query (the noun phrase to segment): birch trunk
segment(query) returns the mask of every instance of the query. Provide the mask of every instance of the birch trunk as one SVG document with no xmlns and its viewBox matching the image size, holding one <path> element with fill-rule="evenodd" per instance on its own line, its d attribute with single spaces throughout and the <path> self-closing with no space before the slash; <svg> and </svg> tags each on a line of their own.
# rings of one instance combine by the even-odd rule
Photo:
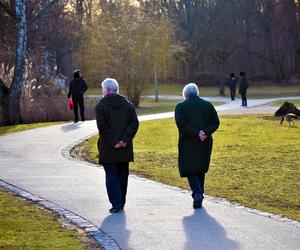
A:
<svg viewBox="0 0 300 250">
<path fill-rule="evenodd" d="M 27 31 L 26 26 L 26 15 L 25 0 L 15 0 L 16 8 L 16 15 L 19 20 L 17 27 L 16 51 L 15 65 L 14 74 L 11 86 L 9 93 L 8 118 L 8 124 L 16 124 L 20 122 L 20 109 L 19 105 L 22 88 L 24 79 L 23 78 L 25 67 L 25 63 L 26 43 L 27 39 L 26 34 Z"/>
</svg>

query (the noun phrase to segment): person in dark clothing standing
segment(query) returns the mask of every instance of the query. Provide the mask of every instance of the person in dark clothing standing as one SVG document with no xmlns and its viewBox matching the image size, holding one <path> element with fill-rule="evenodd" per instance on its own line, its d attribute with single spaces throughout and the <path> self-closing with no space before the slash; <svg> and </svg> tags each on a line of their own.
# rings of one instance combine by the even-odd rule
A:
<svg viewBox="0 0 300 250">
<path fill-rule="evenodd" d="M 246 73 L 244 72 L 240 72 L 239 90 L 239 94 L 241 94 L 242 101 L 242 105 L 240 106 L 247 107 L 247 97 L 246 99 L 247 90 L 249 86 L 246 76 Z"/>
<path fill-rule="evenodd" d="M 232 102 L 233 101 L 235 100 L 236 86 L 237 82 L 237 78 L 235 78 L 234 73 L 231 73 L 230 76 L 230 78 L 228 82 L 228 85 L 230 89 L 230 94 Z"/>
<path fill-rule="evenodd" d="M 83 95 L 86 91 L 88 88 L 85 81 L 83 79 L 80 75 L 80 71 L 79 70 L 75 70 L 73 75 L 74 77 L 70 84 L 68 95 L 67 97 L 70 98 L 72 97 L 72 99 L 74 106 L 74 122 L 77 123 L 78 121 L 78 104 L 80 108 L 80 113 L 82 121 L 85 121 L 84 108 L 84 99 Z"/>
<path fill-rule="evenodd" d="M 102 82 L 102 88 L 103 98 L 96 104 L 96 119 L 99 132 L 98 148 L 99 152 L 99 164 L 102 164 L 106 173 L 106 187 L 110 203 L 112 204 L 111 213 L 116 213 L 122 211 L 126 202 L 127 187 L 129 171 L 129 162 L 134 161 L 133 152 L 133 139 L 138 129 L 139 124 L 134 106 L 122 95 L 118 94 L 119 86 L 118 82 L 114 79 L 108 78 Z"/>
<path fill-rule="evenodd" d="M 212 134 L 216 131 L 219 126 L 219 120 L 218 115 L 213 105 L 209 102 L 199 97 L 199 91 L 197 85 L 192 82 L 184 87 L 183 92 L 184 101 L 176 105 L 175 112 L 175 118 L 179 133 L 179 139 L 178 148 L 179 152 L 178 159 L 179 171 L 181 177 L 187 177 L 192 192 L 192 196 L 194 200 L 193 205 L 195 209 L 202 207 L 204 188 L 205 174 L 209 168 L 213 142 Z"/>
</svg>

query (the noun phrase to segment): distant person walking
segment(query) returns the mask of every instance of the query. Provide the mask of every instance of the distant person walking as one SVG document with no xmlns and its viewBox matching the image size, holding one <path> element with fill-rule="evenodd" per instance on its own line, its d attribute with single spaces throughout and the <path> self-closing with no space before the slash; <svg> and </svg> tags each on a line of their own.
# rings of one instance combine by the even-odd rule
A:
<svg viewBox="0 0 300 250">
<path fill-rule="evenodd" d="M 230 76 L 230 78 L 228 82 L 228 85 L 230 89 L 230 94 L 232 102 L 233 101 L 235 100 L 236 88 L 237 82 L 237 78 L 235 78 L 234 73 L 231 73 Z"/>
<path fill-rule="evenodd" d="M 120 212 L 124 207 L 126 201 L 127 187 L 129 171 L 129 162 L 134 161 L 133 152 L 133 143 L 132 141 L 138 129 L 139 124 L 134 106 L 122 95 L 118 94 L 119 88 L 119 84 L 115 79 L 107 78 L 102 83 L 102 89 L 103 97 L 96 106 L 96 119 L 99 132 L 98 148 L 99 150 L 99 163 L 102 164 L 106 173 L 106 187 L 110 203 L 112 204 L 112 208 L 108 211 L 112 213 Z"/>
<path fill-rule="evenodd" d="M 195 209 L 202 207 L 204 188 L 205 174 L 209 168 L 211 154 L 212 150 L 213 142 L 212 134 L 216 131 L 219 126 L 219 120 L 218 115 L 213 105 L 209 102 L 199 97 L 199 91 L 197 85 L 192 82 L 184 87 L 183 92 L 183 97 L 185 100 L 177 105 L 175 109 L 175 118 L 179 133 L 179 142 L 178 146 L 179 150 L 179 154 L 178 158 L 180 177 L 187 177 L 192 192 L 192 196 L 194 200 L 193 205 Z"/>
<path fill-rule="evenodd" d="M 74 79 L 71 81 L 68 94 L 67 97 L 72 99 L 74 106 L 74 122 L 77 123 L 78 121 L 78 104 L 80 108 L 80 113 L 82 121 L 85 121 L 84 102 L 84 98 L 83 96 L 86 91 L 88 88 L 85 81 L 83 79 L 80 75 L 80 71 L 79 70 L 75 70 L 73 75 Z"/>
<path fill-rule="evenodd" d="M 242 105 L 241 106 L 247 107 L 247 97 L 246 99 L 247 90 L 249 86 L 249 84 L 246 77 L 246 72 L 240 72 L 239 90 L 239 94 L 241 94 L 242 101 Z"/>
</svg>

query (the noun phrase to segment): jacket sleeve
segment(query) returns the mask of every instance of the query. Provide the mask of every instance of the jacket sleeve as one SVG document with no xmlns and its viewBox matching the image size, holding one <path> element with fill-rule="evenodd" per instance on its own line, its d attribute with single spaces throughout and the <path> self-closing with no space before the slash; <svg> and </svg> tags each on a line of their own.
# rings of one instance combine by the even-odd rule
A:
<svg viewBox="0 0 300 250">
<path fill-rule="evenodd" d="M 71 81 L 69 88 L 68 94 L 67 97 L 70 98 L 72 94 L 70 93 L 72 93 L 72 89 L 73 81 Z"/>
<path fill-rule="evenodd" d="M 85 81 L 83 80 L 82 79 L 83 85 L 83 93 L 85 93 L 87 91 L 88 87 Z"/>
<path fill-rule="evenodd" d="M 175 109 L 175 118 L 176 124 L 180 133 L 184 135 L 189 137 L 193 137 L 197 136 L 198 137 L 200 129 L 199 131 L 199 129 L 192 126 L 188 123 L 187 122 L 182 111 L 182 108 L 180 104 L 178 104 Z"/>
<path fill-rule="evenodd" d="M 204 129 L 203 129 L 206 135 L 212 135 L 218 128 L 220 123 L 217 112 L 212 104 L 210 104 L 209 121 L 209 126 Z"/>
<path fill-rule="evenodd" d="M 135 109 L 131 104 L 130 106 L 130 120 L 127 126 L 126 127 L 124 134 L 122 138 L 123 141 L 127 143 L 131 142 L 133 139 L 137 131 L 139 126 L 139 122 L 136 113 Z"/>
<path fill-rule="evenodd" d="M 106 120 L 105 117 L 105 108 L 103 105 L 99 105 L 99 103 L 96 107 L 96 117 L 97 125 L 100 135 L 103 139 L 110 147 L 114 147 L 118 142 L 119 140 L 118 138 L 108 125 Z"/>
</svg>

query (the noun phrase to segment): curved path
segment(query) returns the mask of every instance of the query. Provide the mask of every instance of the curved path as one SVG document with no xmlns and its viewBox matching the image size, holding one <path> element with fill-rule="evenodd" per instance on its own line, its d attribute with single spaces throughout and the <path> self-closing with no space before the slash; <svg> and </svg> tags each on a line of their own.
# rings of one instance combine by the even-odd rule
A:
<svg viewBox="0 0 300 250">
<path fill-rule="evenodd" d="M 61 154 L 76 142 L 89 135 L 97 132 L 95 120 L 82 123 L 58 125 L 35 129 L 0 137 L 0 153 L 1 157 L 0 178 L 5 181 L 54 203 L 86 219 L 112 237 L 122 249 L 299 249 L 300 243 L 300 223 L 253 210 L 211 197 L 207 197 L 204 202 L 204 208 L 196 211 L 192 209 L 192 201 L 189 192 L 135 176 L 131 175 L 129 179 L 128 197 L 125 212 L 111 215 L 108 211 L 110 207 L 106 194 L 103 169 L 86 163 L 68 159 Z M 174 112 L 164 114 L 141 116 L 139 120 L 145 120 L 172 117 Z M 223 105 L 216 109 L 223 110 L 245 110 L 249 112 L 252 108 L 243 109 L 239 107 L 239 101 L 235 104 L 231 103 L 230 109 Z"/>
</svg>

